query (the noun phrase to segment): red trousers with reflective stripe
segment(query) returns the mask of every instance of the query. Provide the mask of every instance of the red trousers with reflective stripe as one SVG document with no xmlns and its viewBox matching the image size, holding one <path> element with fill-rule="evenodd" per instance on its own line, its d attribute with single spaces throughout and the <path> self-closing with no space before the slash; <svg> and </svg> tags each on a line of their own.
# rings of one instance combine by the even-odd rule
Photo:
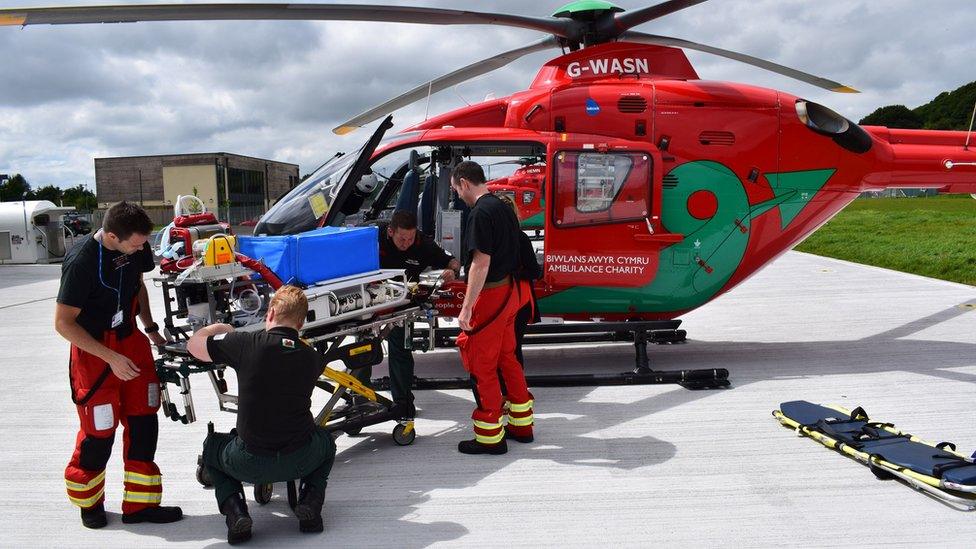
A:
<svg viewBox="0 0 976 549">
<path fill-rule="evenodd" d="M 69 500 L 80 507 L 88 508 L 104 501 L 104 477 L 105 465 L 109 458 L 116 428 L 120 422 L 124 429 L 124 445 L 123 452 L 125 489 L 122 508 L 123 513 L 131 513 L 159 504 L 162 489 L 159 470 L 154 460 L 158 426 L 156 415 L 160 402 L 159 384 L 148 338 L 134 327 L 132 334 L 119 341 L 113 332 L 108 332 L 103 339 L 103 345 L 129 358 L 140 370 L 139 377 L 124 382 L 110 372 L 101 385 L 91 392 L 107 365 L 104 361 L 72 345 L 70 352 L 70 380 L 74 399 L 79 402 L 91 394 L 87 401 L 76 406 L 80 421 L 80 426 L 73 455 L 64 473 Z"/>
<path fill-rule="evenodd" d="M 463 333 L 458 336 L 457 343 L 464 367 L 474 379 L 477 407 L 472 414 L 476 435 L 490 437 L 502 431 L 501 421 L 504 403 L 498 377 L 499 373 L 503 376 L 510 402 L 527 402 L 530 398 L 523 370 L 515 355 L 516 344 L 514 326 L 516 314 L 530 299 L 530 291 L 527 282 L 521 281 L 512 286 L 502 286 L 483 290 L 473 306 L 471 323 L 474 334 Z M 497 317 L 491 317 L 501 309 Z"/>
</svg>

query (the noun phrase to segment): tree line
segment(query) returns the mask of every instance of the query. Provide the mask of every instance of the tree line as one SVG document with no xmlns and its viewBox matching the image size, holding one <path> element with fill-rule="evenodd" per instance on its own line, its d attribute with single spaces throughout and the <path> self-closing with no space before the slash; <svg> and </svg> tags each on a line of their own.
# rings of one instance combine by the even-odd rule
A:
<svg viewBox="0 0 976 549">
<path fill-rule="evenodd" d="M 95 194 L 80 184 L 74 187 L 63 189 L 53 185 L 47 185 L 33 190 L 28 181 L 20 174 L 16 174 L 5 180 L 0 179 L 0 201 L 41 200 L 47 200 L 57 205 L 72 206 L 83 212 L 93 211 L 98 207 Z"/>
<path fill-rule="evenodd" d="M 976 82 L 972 82 L 949 92 L 943 92 L 927 104 L 911 109 L 903 105 L 890 105 L 879 108 L 861 120 L 858 124 L 885 126 L 891 128 L 912 129 L 957 130 L 965 131 L 969 129 L 976 100 Z"/>
</svg>

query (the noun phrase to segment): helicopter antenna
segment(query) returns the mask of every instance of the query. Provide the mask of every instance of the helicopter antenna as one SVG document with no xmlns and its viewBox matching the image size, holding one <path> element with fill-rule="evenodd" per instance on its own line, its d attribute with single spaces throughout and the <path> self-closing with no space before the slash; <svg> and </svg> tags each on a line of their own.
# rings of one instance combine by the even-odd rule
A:
<svg viewBox="0 0 976 549">
<path fill-rule="evenodd" d="M 972 134 L 974 120 L 976 120 L 976 103 L 974 103 L 973 115 L 971 117 L 971 121 L 969 129 L 964 147 L 964 150 L 969 150 L 968 147 L 970 140 L 971 132 Z"/>
<path fill-rule="evenodd" d="M 424 120 L 426 121 L 429 117 L 429 110 L 430 100 L 432 93 L 433 80 L 428 83 L 428 90 L 426 106 L 425 112 L 425 116 Z"/>
</svg>

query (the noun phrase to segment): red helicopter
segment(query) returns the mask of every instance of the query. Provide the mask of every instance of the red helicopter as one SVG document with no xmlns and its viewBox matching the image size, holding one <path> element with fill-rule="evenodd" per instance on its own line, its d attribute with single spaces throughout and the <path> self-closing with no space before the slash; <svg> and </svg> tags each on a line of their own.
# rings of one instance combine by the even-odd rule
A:
<svg viewBox="0 0 976 549">
<path fill-rule="evenodd" d="M 969 150 L 967 132 L 906 130 L 859 126 L 826 107 L 784 92 L 742 84 L 701 80 L 682 49 L 702 51 L 757 66 L 832 91 L 855 92 L 842 84 L 758 58 L 681 39 L 632 31 L 634 27 L 706 1 L 672 0 L 630 12 L 603 0 L 580 0 L 544 17 L 403 6 L 303 4 L 192 4 L 12 9 L 0 10 L 0 24 L 19 25 L 188 20 L 271 19 L 380 21 L 445 25 L 486 24 L 536 29 L 549 35 L 532 44 L 488 58 L 421 85 L 337 127 L 344 134 L 413 102 L 542 49 L 562 49 L 564 54 L 545 63 L 527 90 L 442 114 L 386 138 L 390 116 L 356 152 L 330 160 L 275 205 L 256 226 L 256 234 L 294 233 L 323 225 L 369 224 L 390 213 L 399 204 L 418 205 L 423 227 L 448 248 L 457 251 L 463 212 L 450 193 L 446 173 L 463 157 L 490 163 L 499 159 L 544 158 L 530 166 L 544 183 L 537 196 L 542 211 L 544 277 L 536 288 L 542 314 L 571 320 L 671 320 L 720 296 L 802 241 L 864 191 L 903 187 L 928 187 L 948 193 L 976 193 L 976 151 Z M 425 184 L 405 185 L 414 176 Z"/>
<path fill-rule="evenodd" d="M 488 181 L 488 189 L 494 194 L 509 197 L 517 207 L 519 220 L 524 230 L 539 230 L 544 229 L 545 185 L 545 175 L 546 171 L 544 159 L 530 157 L 489 164 L 487 173 Z M 503 164 L 515 164 L 519 166 L 512 174 L 502 177 L 492 178 L 491 167 Z"/>
</svg>

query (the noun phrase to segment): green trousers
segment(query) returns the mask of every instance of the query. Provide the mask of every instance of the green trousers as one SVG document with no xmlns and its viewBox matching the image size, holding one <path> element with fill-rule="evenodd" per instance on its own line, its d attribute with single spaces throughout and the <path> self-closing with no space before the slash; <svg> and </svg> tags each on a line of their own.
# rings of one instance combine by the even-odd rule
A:
<svg viewBox="0 0 976 549">
<path fill-rule="evenodd" d="M 408 406 L 411 411 L 414 399 L 412 388 L 414 373 L 414 361 L 411 350 L 406 349 L 404 344 L 405 332 L 403 326 L 394 326 L 387 337 L 388 347 L 388 359 L 391 397 L 395 404 Z M 353 374 L 358 380 L 367 386 L 371 387 L 372 366 L 355 370 Z M 412 412 L 408 415 L 412 417 Z"/>
<path fill-rule="evenodd" d="M 257 484 L 289 481 L 299 479 L 305 484 L 319 491 L 325 490 L 336 452 L 336 447 L 332 435 L 317 427 L 308 444 L 290 453 L 270 456 L 252 454 L 246 450 L 243 440 L 233 433 L 211 433 L 204 442 L 203 460 L 213 482 L 218 506 L 235 493 L 243 493 L 242 481 Z"/>
</svg>

